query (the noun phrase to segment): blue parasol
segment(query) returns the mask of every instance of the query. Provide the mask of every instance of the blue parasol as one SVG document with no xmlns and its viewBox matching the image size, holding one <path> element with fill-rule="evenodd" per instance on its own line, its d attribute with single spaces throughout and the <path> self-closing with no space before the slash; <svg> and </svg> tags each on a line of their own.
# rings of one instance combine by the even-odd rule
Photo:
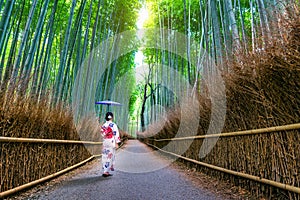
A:
<svg viewBox="0 0 300 200">
<path fill-rule="evenodd" d="M 110 106 L 122 106 L 122 104 L 114 101 L 108 100 L 102 100 L 104 101 L 99 101 L 95 102 L 95 104 L 106 105 L 107 105 L 107 111 L 109 111 Z"/>
<path fill-rule="evenodd" d="M 94 103 L 97 104 L 112 106 L 110 105 L 115 106 L 122 106 L 122 104 L 120 103 L 109 100 L 105 100 L 103 101 L 99 101 Z"/>
</svg>

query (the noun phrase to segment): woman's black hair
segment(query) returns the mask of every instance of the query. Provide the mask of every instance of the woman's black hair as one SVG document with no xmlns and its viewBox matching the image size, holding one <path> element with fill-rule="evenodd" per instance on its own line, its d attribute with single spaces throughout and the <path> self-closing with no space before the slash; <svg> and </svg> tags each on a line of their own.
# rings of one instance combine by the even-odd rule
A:
<svg viewBox="0 0 300 200">
<path fill-rule="evenodd" d="M 106 121 L 108 121 L 112 119 L 113 117 L 113 113 L 111 112 L 107 112 L 105 118 Z"/>
</svg>

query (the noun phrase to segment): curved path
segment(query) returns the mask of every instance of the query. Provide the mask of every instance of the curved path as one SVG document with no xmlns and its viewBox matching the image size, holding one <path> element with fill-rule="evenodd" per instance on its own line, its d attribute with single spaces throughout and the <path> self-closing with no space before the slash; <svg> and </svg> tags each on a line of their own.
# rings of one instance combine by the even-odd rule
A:
<svg viewBox="0 0 300 200">
<path fill-rule="evenodd" d="M 172 199 L 176 200 L 179 199 L 209 199 L 214 200 L 219 198 L 211 193 L 200 188 L 193 184 L 185 177 L 183 173 L 176 170 L 168 166 L 168 159 L 155 153 L 148 147 L 144 144 L 136 140 L 129 140 L 125 146 L 117 151 L 117 168 L 113 175 L 109 177 L 102 177 L 100 159 L 91 168 L 73 176 L 49 191 L 40 191 L 36 194 L 31 194 L 30 199 L 53 199 L 79 200 L 86 199 L 90 200 L 109 199 L 147 200 Z"/>
</svg>

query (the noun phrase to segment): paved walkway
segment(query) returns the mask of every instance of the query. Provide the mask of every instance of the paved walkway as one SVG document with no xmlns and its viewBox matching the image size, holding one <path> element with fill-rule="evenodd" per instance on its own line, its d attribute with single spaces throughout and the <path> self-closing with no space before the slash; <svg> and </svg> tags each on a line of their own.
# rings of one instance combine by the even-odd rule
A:
<svg viewBox="0 0 300 200">
<path fill-rule="evenodd" d="M 81 200 L 85 199 L 90 200 L 94 200 L 111 199 L 116 200 L 120 199 L 137 200 L 157 200 L 164 199 L 173 200 L 189 199 L 187 200 L 195 199 L 199 200 L 204 199 L 209 199 L 214 200 L 218 198 L 208 191 L 201 189 L 189 182 L 187 178 L 183 174 L 168 166 L 171 161 L 154 152 L 144 144 L 136 140 L 129 140 L 123 149 L 118 150 L 117 157 L 117 163 L 116 170 L 112 177 L 102 177 L 100 160 L 91 168 L 70 178 L 64 182 L 46 192 L 40 191 L 36 195 L 32 193 L 30 199 L 47 199 L 52 200 L 56 199 L 71 200 Z"/>
</svg>

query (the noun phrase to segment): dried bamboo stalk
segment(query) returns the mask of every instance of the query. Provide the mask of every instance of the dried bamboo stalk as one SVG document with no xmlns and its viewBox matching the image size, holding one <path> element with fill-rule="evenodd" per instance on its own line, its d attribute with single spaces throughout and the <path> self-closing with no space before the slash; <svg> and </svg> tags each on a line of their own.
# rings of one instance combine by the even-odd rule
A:
<svg viewBox="0 0 300 200">
<path fill-rule="evenodd" d="M 83 141 L 71 140 L 65 140 L 47 139 L 43 139 L 25 138 L 7 137 L 2 137 L 1 135 L 0 140 L 0 142 L 13 142 L 30 143 L 47 143 L 64 144 L 83 144 L 96 145 L 100 145 L 103 143 L 101 142 Z"/>
<path fill-rule="evenodd" d="M 297 124 L 294 124 L 279 126 L 265 128 L 249 130 L 233 132 L 223 133 L 213 134 L 196 136 L 182 137 L 166 139 L 152 139 L 158 142 L 161 141 L 180 140 L 181 140 L 200 139 L 218 137 L 229 137 L 236 136 L 251 135 L 268 133 L 291 130 L 300 129 L 300 123 L 295 123 Z"/>
</svg>

